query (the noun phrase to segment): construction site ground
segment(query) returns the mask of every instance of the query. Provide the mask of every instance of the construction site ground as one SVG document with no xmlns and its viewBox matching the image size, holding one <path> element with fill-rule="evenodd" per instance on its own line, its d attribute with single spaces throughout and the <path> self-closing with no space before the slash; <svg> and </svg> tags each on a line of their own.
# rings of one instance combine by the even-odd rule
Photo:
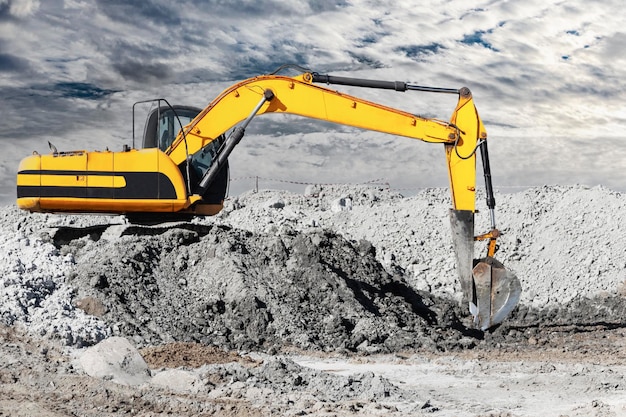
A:
<svg viewBox="0 0 626 417">
<path fill-rule="evenodd" d="M 117 217 L 28 214 L 7 206 L 0 213 L 2 259 L 0 263 L 0 416 L 265 416 L 272 415 L 351 416 L 626 416 L 626 280 L 625 197 L 602 187 L 541 187 L 518 193 L 497 195 L 499 227 L 503 232 L 497 258 L 518 275 L 524 289 L 520 304 L 503 324 L 486 332 L 474 329 L 460 297 L 447 220 L 447 190 L 429 189 L 409 197 L 372 186 L 310 187 L 303 195 L 274 191 L 247 194 L 227 201 L 224 211 L 214 218 L 158 225 L 132 225 Z M 488 227 L 479 220 L 477 229 Z"/>
</svg>

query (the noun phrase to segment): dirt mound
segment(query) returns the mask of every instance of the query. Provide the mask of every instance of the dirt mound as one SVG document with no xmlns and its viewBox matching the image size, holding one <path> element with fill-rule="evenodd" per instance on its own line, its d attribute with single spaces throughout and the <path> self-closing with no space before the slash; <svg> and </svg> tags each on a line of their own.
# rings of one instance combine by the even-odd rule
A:
<svg viewBox="0 0 626 417">
<path fill-rule="evenodd" d="M 327 230 L 315 229 L 303 234 L 285 226 L 274 234 L 258 233 L 214 225 L 189 227 L 173 225 L 157 233 L 154 228 L 131 227 L 124 230 L 124 235 L 112 240 L 103 237 L 94 242 L 88 238 L 61 247 L 72 255 L 75 265 L 66 283 L 77 289 L 77 300 L 92 307 L 98 304 L 102 319 L 114 328 L 114 333 L 131 337 L 141 345 L 178 341 L 190 341 L 232 349 L 275 350 L 287 346 L 328 350 L 339 349 L 377 351 L 393 351 L 442 343 L 441 332 L 458 325 L 458 312 L 454 303 L 412 289 L 401 275 L 392 275 L 376 260 L 374 247 L 367 241 L 352 242 Z M 459 335 L 446 338 L 446 344 L 458 339 Z"/>
<path fill-rule="evenodd" d="M 455 350 L 485 342 L 484 333 L 472 330 L 464 306 L 459 307 L 460 289 L 453 258 L 448 219 L 447 190 L 429 189 L 409 198 L 380 187 L 310 187 L 304 195 L 275 191 L 246 194 L 228 201 L 224 210 L 217 216 L 184 223 L 169 223 L 151 227 L 130 225 L 122 217 L 31 215 L 6 207 L 0 217 L 5 239 L 0 244 L 7 256 L 0 260 L 3 323 L 27 323 L 34 334 L 59 339 L 72 346 L 90 345 L 110 335 L 130 337 L 140 346 L 178 341 L 198 342 L 225 348 L 273 351 L 291 347 L 333 351 L 391 352 L 417 348 Z M 508 329 L 570 324 L 586 326 L 619 324 L 625 310 L 624 294 L 626 247 L 621 231 L 624 196 L 603 188 L 565 187 L 543 187 L 516 194 L 498 195 L 498 218 L 503 235 L 497 257 L 519 276 L 524 290 L 520 305 L 502 327 L 492 333 L 504 340 L 517 332 Z M 487 229 L 485 216 L 478 217 L 477 232 Z"/>
<path fill-rule="evenodd" d="M 235 362 L 241 362 L 248 365 L 257 365 L 261 362 L 246 356 L 239 355 L 232 351 L 202 344 L 187 342 L 176 342 L 157 346 L 145 347 L 139 351 L 150 368 L 156 369 L 161 368 L 169 368 L 188 367 L 197 368 L 209 364 L 219 364 Z"/>
</svg>

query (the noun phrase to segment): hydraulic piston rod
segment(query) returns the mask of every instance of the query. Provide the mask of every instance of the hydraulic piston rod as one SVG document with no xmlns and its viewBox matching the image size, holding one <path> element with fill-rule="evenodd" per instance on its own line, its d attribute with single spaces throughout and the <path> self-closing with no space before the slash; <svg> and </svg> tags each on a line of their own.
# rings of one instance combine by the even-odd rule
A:
<svg viewBox="0 0 626 417">
<path fill-rule="evenodd" d="M 226 162 L 228 158 L 236 146 L 241 140 L 245 134 L 245 130 L 254 117 L 255 117 L 263 105 L 274 98 L 274 94 L 272 90 L 266 89 L 263 94 L 262 98 L 249 115 L 233 132 L 228 138 L 221 149 L 218 153 L 216 161 L 212 164 L 210 169 L 205 173 L 198 186 L 195 192 L 201 196 L 211 184 L 219 172 L 221 168 Z"/>
<path fill-rule="evenodd" d="M 365 79 L 327 75 L 313 73 L 313 82 L 329 84 L 343 85 L 361 87 L 393 90 L 403 92 L 409 90 L 440 93 L 455 94 L 459 94 L 460 90 L 456 89 L 421 86 L 399 81 L 386 81 Z"/>
</svg>

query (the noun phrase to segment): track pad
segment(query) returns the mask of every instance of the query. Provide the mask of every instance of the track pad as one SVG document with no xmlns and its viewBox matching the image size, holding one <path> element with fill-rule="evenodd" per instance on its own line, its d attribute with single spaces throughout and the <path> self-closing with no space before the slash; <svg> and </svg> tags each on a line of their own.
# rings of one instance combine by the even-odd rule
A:
<svg viewBox="0 0 626 417">
<path fill-rule="evenodd" d="M 484 330 L 503 321 L 508 316 L 518 303 L 521 295 L 521 285 L 517 277 L 513 273 L 509 271 L 498 261 L 490 256 L 482 259 L 478 260 L 472 272 L 475 289 L 476 305 L 470 305 L 470 310 L 474 316 L 474 322 L 477 327 Z"/>
</svg>

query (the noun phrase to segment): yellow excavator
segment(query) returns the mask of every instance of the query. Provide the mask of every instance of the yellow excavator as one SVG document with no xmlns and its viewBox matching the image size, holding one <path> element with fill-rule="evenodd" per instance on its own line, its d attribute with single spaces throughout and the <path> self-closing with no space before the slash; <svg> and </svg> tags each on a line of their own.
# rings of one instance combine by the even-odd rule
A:
<svg viewBox="0 0 626 417">
<path fill-rule="evenodd" d="M 495 203 L 487 147 L 487 135 L 469 90 L 426 87 L 404 82 L 363 79 L 304 72 L 296 76 L 277 75 L 277 73 L 250 78 L 230 86 L 202 110 L 160 102 L 146 122 L 142 149 L 131 147 L 125 146 L 122 151 L 58 151 L 51 145 L 52 154 L 41 155 L 36 153 L 21 160 L 17 175 L 17 206 L 32 212 L 68 212 L 125 214 L 131 221 L 153 216 L 193 216 L 214 215 L 222 209 L 228 182 L 228 157 L 244 135 L 247 127 L 256 116 L 269 113 L 286 113 L 444 145 L 452 203 L 450 214 L 453 242 L 464 299 L 468 304 L 476 327 L 486 330 L 502 322 L 516 306 L 521 294 L 521 286 L 517 277 L 494 258 L 499 232 L 495 224 Z M 449 122 L 426 118 L 336 91 L 329 85 L 339 85 L 400 91 L 417 91 L 458 95 L 458 101 Z M 491 230 L 478 236 L 474 235 L 476 184 L 476 152 L 481 154 Z M 487 241 L 486 256 L 474 260 L 474 241 Z"/>
</svg>

